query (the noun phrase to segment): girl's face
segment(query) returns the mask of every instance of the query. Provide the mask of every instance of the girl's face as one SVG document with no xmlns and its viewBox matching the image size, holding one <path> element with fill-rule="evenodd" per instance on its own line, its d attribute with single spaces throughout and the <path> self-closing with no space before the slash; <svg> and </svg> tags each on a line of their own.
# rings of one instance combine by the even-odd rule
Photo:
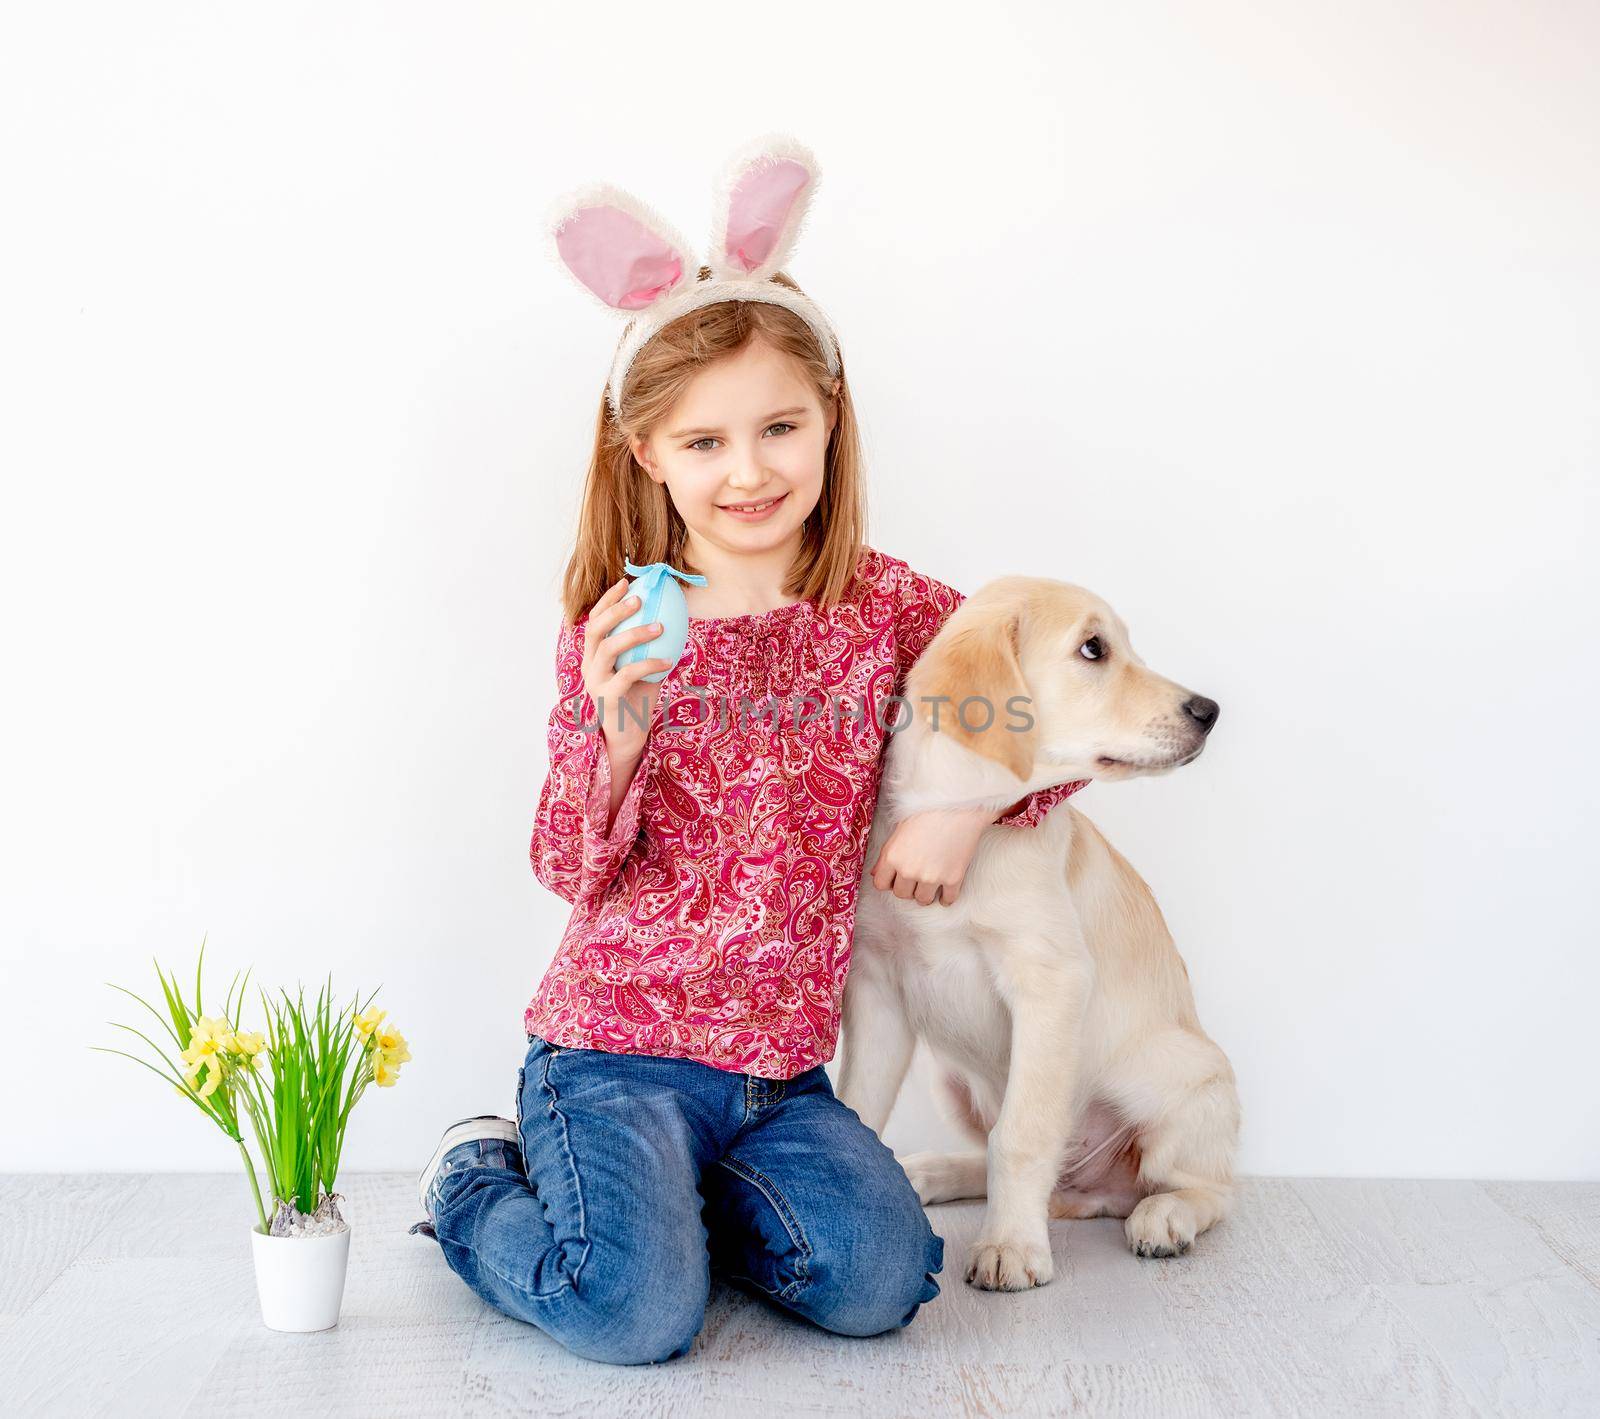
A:
<svg viewBox="0 0 1600 1419">
<path fill-rule="evenodd" d="M 633 454 L 652 479 L 665 485 L 692 538 L 730 552 L 744 554 L 774 551 L 798 540 L 804 522 L 821 498 L 827 444 L 837 416 L 832 400 L 825 411 L 813 387 L 787 356 L 755 337 L 740 350 L 704 368 L 646 440 L 632 439 Z M 750 516 L 735 510 L 739 505 L 769 504 Z"/>
</svg>

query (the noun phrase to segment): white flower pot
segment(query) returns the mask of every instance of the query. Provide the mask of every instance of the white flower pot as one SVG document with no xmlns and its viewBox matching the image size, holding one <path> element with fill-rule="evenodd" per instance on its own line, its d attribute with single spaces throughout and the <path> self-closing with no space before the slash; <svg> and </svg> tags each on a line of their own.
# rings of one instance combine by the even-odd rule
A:
<svg viewBox="0 0 1600 1419">
<path fill-rule="evenodd" d="M 325 1330 L 337 1324 L 342 1300 L 350 1242 L 349 1226 L 332 1235 L 308 1237 L 274 1237 L 252 1228 L 251 1239 L 258 1294 L 265 1325 L 274 1330 L 300 1332 Z"/>
</svg>

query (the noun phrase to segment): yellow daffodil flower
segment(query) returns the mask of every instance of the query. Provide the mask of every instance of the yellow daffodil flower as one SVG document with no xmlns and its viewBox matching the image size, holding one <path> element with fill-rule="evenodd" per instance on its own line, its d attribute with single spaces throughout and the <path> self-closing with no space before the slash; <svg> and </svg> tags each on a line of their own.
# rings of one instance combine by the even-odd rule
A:
<svg viewBox="0 0 1600 1419">
<path fill-rule="evenodd" d="M 218 1022 L 208 1017 L 201 1017 L 192 1033 L 189 1046 L 181 1052 L 181 1058 L 185 1061 L 187 1074 L 196 1075 L 203 1066 L 215 1065 L 214 1073 L 220 1071 L 227 1038 L 231 1032 L 217 1030 Z"/>
<path fill-rule="evenodd" d="M 238 1038 L 230 1023 L 223 1017 L 200 1016 L 194 1024 L 189 1045 L 180 1052 L 184 1074 L 191 1089 L 204 1098 L 212 1095 L 220 1085 L 229 1052 L 239 1052 Z M 201 1071 L 205 1071 L 205 1083 L 199 1083 Z"/>
<path fill-rule="evenodd" d="M 377 1031 L 373 1035 L 374 1044 L 373 1057 L 374 1082 L 380 1087 L 390 1087 L 396 1082 L 400 1065 L 412 1058 L 405 1037 L 390 1025 Z"/>
<path fill-rule="evenodd" d="M 235 1051 L 253 1060 L 265 1050 L 265 1038 L 261 1033 L 252 1031 L 235 1031 L 233 1037 L 233 1047 Z"/>
<path fill-rule="evenodd" d="M 411 1058 L 404 1036 L 392 1026 L 387 1026 L 375 1032 L 374 1038 L 377 1047 L 399 1062 Z"/>
<path fill-rule="evenodd" d="M 371 1007 L 356 1018 L 356 1024 L 357 1030 L 363 1039 L 370 1037 L 387 1014 L 387 1010 Z"/>
</svg>

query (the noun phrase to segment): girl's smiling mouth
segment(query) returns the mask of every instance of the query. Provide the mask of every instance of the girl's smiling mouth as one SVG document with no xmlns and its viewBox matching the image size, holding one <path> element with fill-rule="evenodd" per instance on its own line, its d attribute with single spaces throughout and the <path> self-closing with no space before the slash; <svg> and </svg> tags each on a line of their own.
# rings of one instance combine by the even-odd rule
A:
<svg viewBox="0 0 1600 1419">
<path fill-rule="evenodd" d="M 748 521 L 760 520 L 770 515 L 787 497 L 786 493 L 771 498 L 752 503 L 719 505 L 720 509 L 741 520 Z"/>
</svg>

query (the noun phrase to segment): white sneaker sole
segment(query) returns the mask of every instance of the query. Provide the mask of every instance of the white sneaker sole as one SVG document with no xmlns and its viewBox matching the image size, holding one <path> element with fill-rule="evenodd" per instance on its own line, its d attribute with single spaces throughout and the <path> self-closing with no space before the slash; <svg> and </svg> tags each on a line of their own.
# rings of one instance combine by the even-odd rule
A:
<svg viewBox="0 0 1600 1419">
<path fill-rule="evenodd" d="M 444 1156 L 453 1148 L 465 1143 L 485 1139 L 494 1139 L 514 1144 L 520 1149 L 520 1140 L 515 1124 L 509 1120 L 496 1116 L 481 1116 L 459 1121 L 447 1129 L 420 1178 L 419 1197 L 424 1214 L 428 1215 L 427 1195 Z"/>
</svg>

